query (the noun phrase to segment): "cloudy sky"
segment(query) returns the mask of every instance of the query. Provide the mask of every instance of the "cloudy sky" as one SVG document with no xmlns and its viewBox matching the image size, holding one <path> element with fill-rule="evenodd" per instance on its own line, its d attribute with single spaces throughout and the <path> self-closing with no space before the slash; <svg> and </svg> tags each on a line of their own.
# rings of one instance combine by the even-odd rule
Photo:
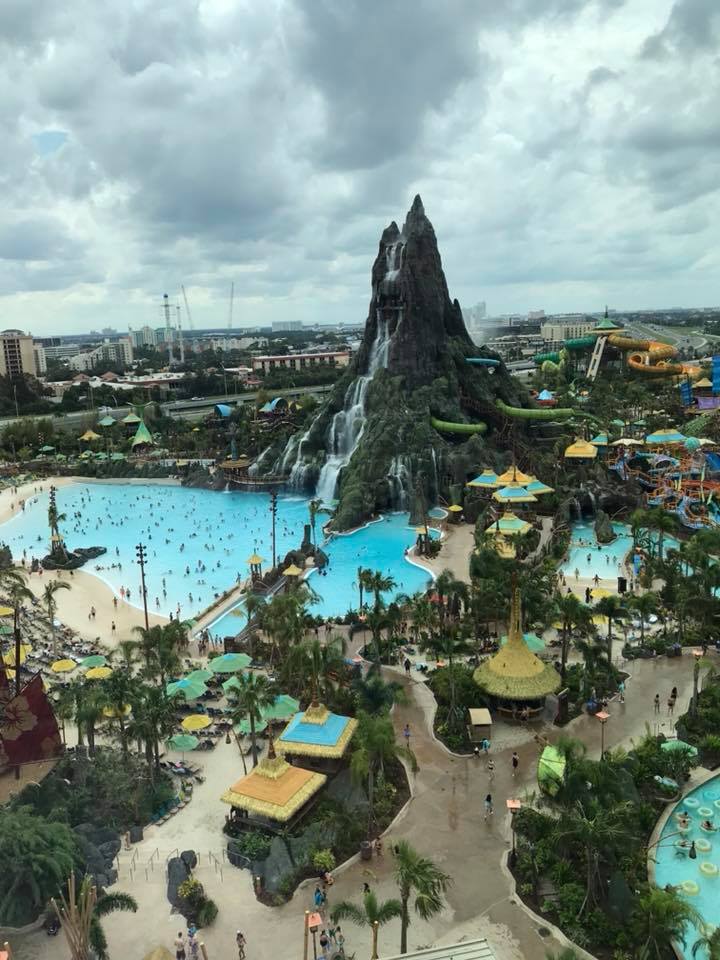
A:
<svg viewBox="0 0 720 960">
<path fill-rule="evenodd" d="M 715 0 L 144 0 L 0 1 L 0 326 L 20 326 L 38 335 L 158 322 L 160 296 L 186 287 L 197 327 L 227 322 L 230 282 L 235 281 L 235 325 L 291 319 L 325 323 L 365 319 L 370 268 L 384 224 L 402 217 L 418 191 L 436 228 L 451 293 L 466 306 L 485 299 L 491 312 L 550 310 L 720 304 L 720 4 Z"/>
</svg>

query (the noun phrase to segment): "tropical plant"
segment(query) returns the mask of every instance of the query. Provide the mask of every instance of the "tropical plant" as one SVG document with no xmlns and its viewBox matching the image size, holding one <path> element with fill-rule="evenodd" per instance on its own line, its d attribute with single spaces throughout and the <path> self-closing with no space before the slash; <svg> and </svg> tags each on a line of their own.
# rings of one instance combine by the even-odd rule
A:
<svg viewBox="0 0 720 960">
<path fill-rule="evenodd" d="M 103 891 L 98 893 L 90 923 L 89 938 L 90 944 L 98 960 L 109 960 L 108 943 L 100 920 L 112 912 L 121 911 L 137 912 L 138 906 L 137 902 L 131 895 L 123 893 L 108 893 Z M 85 877 L 83 883 L 89 883 L 90 879 Z"/>
<path fill-rule="evenodd" d="M 132 718 L 128 723 L 127 731 L 128 737 L 136 739 L 144 744 L 146 759 L 151 779 L 160 768 L 160 754 L 159 745 L 161 741 L 170 736 L 176 725 L 176 707 L 172 700 L 168 698 L 163 687 L 145 684 L 134 702 Z"/>
<path fill-rule="evenodd" d="M 317 696 L 329 698 L 335 682 L 341 677 L 346 668 L 344 654 L 346 642 L 344 637 L 338 636 L 322 642 L 316 637 L 291 647 L 281 667 L 282 687 L 293 693 L 298 693 L 311 688 Z"/>
<path fill-rule="evenodd" d="M 374 892 L 370 890 L 363 895 L 362 907 L 349 901 L 341 901 L 331 909 L 331 917 L 334 922 L 347 920 L 361 927 L 369 927 L 373 932 L 373 948 L 371 952 L 371 956 L 377 956 L 377 929 L 391 920 L 400 916 L 402 912 L 402 906 L 399 900 L 391 899 L 380 902 Z"/>
<path fill-rule="evenodd" d="M 648 951 L 648 955 L 661 960 L 672 953 L 673 940 L 684 945 L 688 925 L 701 926 L 701 919 L 694 907 L 673 890 L 650 887 L 639 900 L 631 919 L 631 926 L 634 942 Z"/>
<path fill-rule="evenodd" d="M 275 700 L 275 693 L 274 686 L 266 676 L 260 674 L 240 673 L 237 677 L 238 685 L 234 692 L 232 719 L 233 725 L 245 718 L 249 719 L 251 743 L 253 758 L 253 766 L 258 765 L 256 724 L 261 720 L 263 708 L 272 706 Z"/>
<path fill-rule="evenodd" d="M 555 608 L 561 623 L 560 637 L 561 643 L 561 668 L 560 672 L 563 685 L 565 684 L 567 668 L 567 662 L 573 629 L 589 629 L 592 622 L 590 611 L 574 593 L 568 594 L 557 594 L 555 598 Z"/>
<path fill-rule="evenodd" d="M 638 614 L 640 621 L 640 645 L 644 648 L 645 638 L 645 619 L 656 613 L 658 609 L 658 595 L 649 591 L 643 594 L 634 595 L 629 598 L 629 606 L 634 612 Z"/>
<path fill-rule="evenodd" d="M 703 931 L 692 947 L 692 956 L 696 957 L 701 951 L 707 956 L 708 960 L 720 960 L 720 928 L 710 929 L 703 925 L 702 929 Z"/>
<path fill-rule="evenodd" d="M 414 898 L 413 906 L 416 913 L 424 920 L 428 920 L 441 911 L 445 904 L 445 894 L 452 880 L 430 858 L 422 856 L 406 840 L 400 840 L 392 847 L 395 863 L 395 880 L 399 890 L 401 909 L 401 930 L 400 953 L 404 955 L 407 951 L 407 934 L 410 923 L 410 899 Z"/>
<path fill-rule="evenodd" d="M 57 602 L 54 595 L 60 590 L 70 590 L 70 583 L 57 579 L 48 581 L 44 586 L 42 598 L 46 610 L 51 633 L 53 656 L 57 658 L 57 640 L 55 622 L 55 616 L 57 608 Z"/>
<path fill-rule="evenodd" d="M 385 765 L 392 760 L 402 758 L 409 762 L 413 770 L 417 770 L 417 760 L 409 747 L 400 746 L 396 741 L 394 728 L 388 715 L 373 716 L 360 713 L 358 726 L 353 741 L 353 749 L 350 768 L 352 777 L 356 782 L 365 781 L 367 789 L 369 808 L 368 835 L 375 819 L 374 804 L 374 794 L 376 775 L 384 775 Z"/>
<path fill-rule="evenodd" d="M 402 684 L 396 681 L 386 682 L 379 673 L 373 672 L 364 677 L 360 676 L 352 681 L 352 691 L 356 699 L 358 710 L 364 713 L 375 716 L 387 713 L 394 704 L 403 703 L 406 698 Z"/>
<path fill-rule="evenodd" d="M 671 534 L 677 531 L 679 523 L 678 518 L 673 514 L 667 511 L 664 507 L 653 507 L 647 511 L 647 526 L 658 533 L 657 548 L 657 555 L 659 560 L 662 561 L 664 556 L 664 543 L 666 535 Z"/>
<path fill-rule="evenodd" d="M 612 648 L 613 636 L 612 629 L 613 623 L 625 616 L 627 611 L 623 604 L 622 599 L 616 595 L 611 595 L 602 598 L 596 603 L 594 608 L 597 613 L 607 618 L 607 648 L 606 652 L 608 663 L 608 670 L 612 665 Z"/>
</svg>

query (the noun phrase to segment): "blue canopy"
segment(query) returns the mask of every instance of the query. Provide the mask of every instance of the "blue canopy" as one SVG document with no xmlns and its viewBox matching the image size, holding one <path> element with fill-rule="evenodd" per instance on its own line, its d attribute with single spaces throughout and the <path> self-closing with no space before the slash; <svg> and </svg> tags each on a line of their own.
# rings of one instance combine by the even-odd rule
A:
<svg viewBox="0 0 720 960">
<path fill-rule="evenodd" d="M 537 400 L 542 401 L 549 401 L 554 399 L 554 396 L 549 390 L 545 389 L 538 394 Z"/>
<path fill-rule="evenodd" d="M 217 415 L 221 417 L 226 418 L 230 416 L 232 411 L 231 407 L 225 404 L 219 404 L 214 405 L 214 410 Z"/>
</svg>

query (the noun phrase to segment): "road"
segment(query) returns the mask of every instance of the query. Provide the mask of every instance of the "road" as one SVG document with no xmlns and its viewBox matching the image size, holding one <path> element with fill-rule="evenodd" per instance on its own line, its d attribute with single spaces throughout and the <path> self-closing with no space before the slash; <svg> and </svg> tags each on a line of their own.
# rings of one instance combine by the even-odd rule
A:
<svg viewBox="0 0 720 960">
<path fill-rule="evenodd" d="M 656 329 L 646 324 L 634 322 L 628 328 L 628 334 L 635 334 L 643 338 L 668 342 L 672 345 L 684 349 L 690 348 L 700 350 L 704 348 L 708 341 L 704 334 L 694 331 L 689 331 L 683 328 L 675 328 L 660 326 Z"/>
<path fill-rule="evenodd" d="M 163 402 L 161 408 L 164 415 L 180 419 L 197 420 L 207 415 L 216 404 L 221 403 L 232 405 L 254 401 L 258 392 L 233 393 L 217 397 L 211 397 L 196 401 L 191 400 Z M 30 419 L 50 418 L 70 424 L 77 424 L 96 419 L 98 412 L 96 408 L 63 413 L 52 413 L 0 418 L 0 429 Z M 322 395 L 329 392 L 333 384 L 300 388 L 287 388 L 276 393 L 285 397 L 293 397 L 311 395 Z M 111 415 L 120 420 L 131 411 L 131 405 L 119 405 L 111 409 Z"/>
</svg>

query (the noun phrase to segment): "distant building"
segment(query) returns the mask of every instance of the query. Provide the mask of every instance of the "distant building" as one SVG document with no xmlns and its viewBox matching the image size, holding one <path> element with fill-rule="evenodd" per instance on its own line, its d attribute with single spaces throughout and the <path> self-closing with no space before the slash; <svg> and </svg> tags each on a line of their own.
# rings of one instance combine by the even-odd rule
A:
<svg viewBox="0 0 720 960">
<path fill-rule="evenodd" d="M 301 321 L 273 321 L 271 324 L 272 333 L 281 332 L 295 332 L 303 330 L 303 325 Z"/>
<path fill-rule="evenodd" d="M 18 330 L 10 329 L 0 332 L 0 376 L 7 377 L 12 379 L 20 378 L 25 374 L 35 375 L 35 357 L 33 349 L 33 337 Z"/>
<path fill-rule="evenodd" d="M 34 341 L 33 343 L 34 365 L 36 376 L 41 376 L 47 372 L 47 362 L 44 348 L 41 343 Z"/>
<path fill-rule="evenodd" d="M 158 341 L 157 332 L 152 328 L 146 325 L 138 330 L 129 330 L 129 336 L 132 341 L 133 347 L 138 348 L 146 346 L 156 346 Z"/>
<path fill-rule="evenodd" d="M 43 344 L 46 361 L 58 361 L 67 360 L 79 352 L 79 347 L 77 343 L 65 343 L 47 344 Z"/>
<path fill-rule="evenodd" d="M 310 367 L 331 365 L 341 367 L 349 366 L 350 354 L 347 350 L 336 352 L 310 353 L 271 356 L 263 356 L 251 357 L 253 371 L 265 373 L 276 369 L 303 370 Z"/>
<path fill-rule="evenodd" d="M 542 323 L 540 332 L 543 339 L 547 342 L 561 342 L 568 339 L 579 338 L 585 336 L 594 330 L 597 323 L 596 319 L 583 314 L 561 314 L 547 317 Z"/>
<path fill-rule="evenodd" d="M 113 341 L 107 340 L 97 347 L 89 351 L 79 353 L 68 358 L 68 362 L 71 369 L 81 371 L 88 371 L 103 363 L 112 363 L 124 367 L 129 367 L 134 357 L 132 340 L 128 337 L 121 337 Z"/>
</svg>

